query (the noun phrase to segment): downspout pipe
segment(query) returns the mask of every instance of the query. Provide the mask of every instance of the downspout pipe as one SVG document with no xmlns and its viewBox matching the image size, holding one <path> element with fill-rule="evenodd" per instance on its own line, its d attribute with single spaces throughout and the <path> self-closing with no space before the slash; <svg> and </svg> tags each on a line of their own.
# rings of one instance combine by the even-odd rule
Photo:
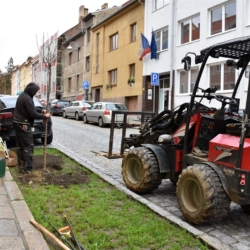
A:
<svg viewBox="0 0 250 250">
<path fill-rule="evenodd" d="M 175 3 L 176 0 L 172 0 L 172 13 L 171 30 L 171 40 L 170 57 L 170 103 L 171 111 L 174 107 L 174 103 L 172 99 L 172 97 L 174 98 L 175 93 L 172 93 L 173 91 L 174 78 L 173 76 L 175 57 L 175 42 L 174 44 L 175 38 L 175 17 L 176 13 L 175 8 L 176 10 Z"/>
</svg>

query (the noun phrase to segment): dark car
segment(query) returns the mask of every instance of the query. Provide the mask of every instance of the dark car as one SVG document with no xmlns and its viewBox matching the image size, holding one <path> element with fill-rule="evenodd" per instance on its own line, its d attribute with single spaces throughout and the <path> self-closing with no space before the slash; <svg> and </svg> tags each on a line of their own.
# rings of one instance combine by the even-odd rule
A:
<svg viewBox="0 0 250 250">
<path fill-rule="evenodd" d="M 63 115 L 64 108 L 68 106 L 69 106 L 70 102 L 71 101 L 65 100 L 58 100 L 56 99 L 52 101 L 50 105 L 50 111 L 51 115 Z"/>
<path fill-rule="evenodd" d="M 0 136 L 3 140 L 7 141 L 11 141 L 15 140 L 15 131 L 13 127 L 13 115 L 18 95 L 13 96 L 9 95 L 3 95 L 5 96 L 0 96 Z M 42 124 L 43 120 L 44 119 L 36 119 L 34 120 L 33 131 L 33 138 L 36 139 L 41 139 L 42 143 L 44 143 L 45 129 L 45 125 Z M 50 117 L 47 122 L 47 144 L 50 144 L 52 142 L 53 138 L 52 125 L 52 121 Z M 37 112 L 41 113 L 45 109 L 36 97 L 33 98 L 33 99 Z"/>
</svg>

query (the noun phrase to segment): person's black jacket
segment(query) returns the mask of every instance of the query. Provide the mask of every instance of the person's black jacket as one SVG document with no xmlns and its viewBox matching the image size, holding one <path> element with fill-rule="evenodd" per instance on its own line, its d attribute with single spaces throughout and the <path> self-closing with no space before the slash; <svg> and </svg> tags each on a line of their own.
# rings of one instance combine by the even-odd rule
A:
<svg viewBox="0 0 250 250">
<path fill-rule="evenodd" d="M 17 123 L 33 125 L 34 121 L 35 118 L 40 119 L 38 118 L 42 119 L 44 118 L 44 114 L 40 113 L 38 113 L 35 107 L 33 100 L 33 98 L 39 89 L 39 87 L 36 83 L 30 82 L 25 88 L 23 93 L 21 93 L 17 100 L 16 106 L 14 112 L 14 116 L 13 121 Z"/>
</svg>

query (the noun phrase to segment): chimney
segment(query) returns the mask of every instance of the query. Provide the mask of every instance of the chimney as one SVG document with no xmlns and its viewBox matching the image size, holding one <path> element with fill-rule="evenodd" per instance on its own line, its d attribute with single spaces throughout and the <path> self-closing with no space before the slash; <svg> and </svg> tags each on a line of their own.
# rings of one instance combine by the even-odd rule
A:
<svg viewBox="0 0 250 250">
<path fill-rule="evenodd" d="M 108 9 L 108 3 L 104 3 L 101 7 L 101 10 Z"/>
<path fill-rule="evenodd" d="M 80 5 L 79 12 L 79 24 L 81 22 L 82 18 L 88 14 L 88 9 L 86 8 L 82 5 L 81 7 Z"/>
</svg>

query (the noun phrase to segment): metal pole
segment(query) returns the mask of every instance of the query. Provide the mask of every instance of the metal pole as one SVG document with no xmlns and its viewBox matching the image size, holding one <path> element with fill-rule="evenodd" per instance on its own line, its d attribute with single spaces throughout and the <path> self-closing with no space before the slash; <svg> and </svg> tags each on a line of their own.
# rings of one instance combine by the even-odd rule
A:
<svg viewBox="0 0 250 250">
<path fill-rule="evenodd" d="M 154 90 L 153 97 L 153 114 L 155 111 L 155 85 L 153 89 L 154 89 L 153 92 Z"/>
</svg>

